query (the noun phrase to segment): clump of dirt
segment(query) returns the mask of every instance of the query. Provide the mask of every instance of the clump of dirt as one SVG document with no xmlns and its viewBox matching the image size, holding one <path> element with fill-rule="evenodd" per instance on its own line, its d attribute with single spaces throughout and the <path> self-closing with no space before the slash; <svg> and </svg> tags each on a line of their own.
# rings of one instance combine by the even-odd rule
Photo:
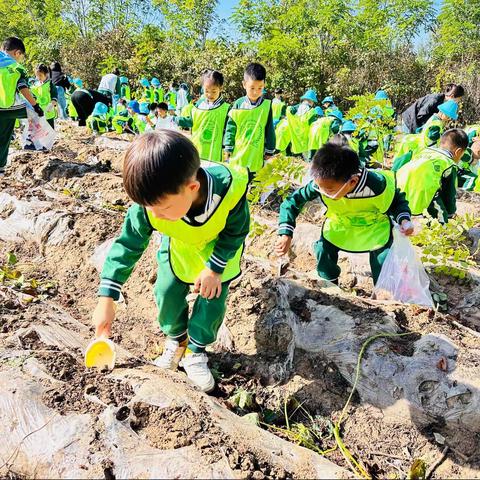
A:
<svg viewBox="0 0 480 480">
<path fill-rule="evenodd" d="M 83 359 L 82 352 L 78 351 L 76 356 L 66 352 L 46 352 L 37 350 L 33 354 L 45 368 L 48 373 L 55 379 L 63 382 L 61 386 L 54 384 L 49 386 L 43 395 L 43 399 L 46 405 L 57 410 L 62 414 L 70 412 L 93 413 L 99 414 L 108 404 L 119 408 L 129 402 L 135 394 L 130 384 L 108 377 L 108 372 L 98 372 L 94 370 L 86 370 L 78 358 Z M 92 396 L 98 398 L 98 403 L 92 400 Z"/>
<path fill-rule="evenodd" d="M 168 450 L 194 445 L 202 451 L 202 456 L 212 463 L 220 461 L 225 455 L 232 470 L 240 472 L 247 478 L 273 478 L 278 479 L 291 478 L 291 475 L 280 467 L 273 466 L 256 451 L 254 446 L 242 445 L 225 435 L 212 419 L 208 411 L 200 403 L 200 411 L 195 411 L 187 405 L 172 405 L 167 408 L 161 408 L 140 402 L 135 402 L 132 407 L 129 419 L 130 426 L 153 447 Z"/>
</svg>

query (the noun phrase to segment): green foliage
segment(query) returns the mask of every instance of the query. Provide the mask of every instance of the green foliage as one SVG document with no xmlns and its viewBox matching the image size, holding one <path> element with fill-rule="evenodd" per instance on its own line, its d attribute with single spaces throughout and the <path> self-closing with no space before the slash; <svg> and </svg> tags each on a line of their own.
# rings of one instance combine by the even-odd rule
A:
<svg viewBox="0 0 480 480">
<path fill-rule="evenodd" d="M 258 172 L 254 180 L 248 196 L 250 203 L 254 205 L 262 201 L 262 196 L 271 192 L 275 192 L 282 200 L 289 194 L 294 186 L 300 183 L 305 174 L 305 162 L 283 155 L 278 155 L 271 160 L 265 163 L 264 167 Z"/>
<path fill-rule="evenodd" d="M 395 119 L 391 114 L 391 103 L 386 100 L 380 101 L 374 99 L 374 94 L 370 95 L 360 95 L 349 97 L 348 100 L 354 102 L 354 106 L 346 114 L 346 118 L 353 119 L 357 115 L 361 115 L 361 119 L 354 120 L 358 128 L 354 135 L 357 136 L 362 132 L 368 137 L 369 131 L 373 131 L 381 138 L 392 132 L 396 125 Z"/>
<path fill-rule="evenodd" d="M 238 388 L 235 392 L 229 399 L 230 404 L 239 408 L 243 410 L 252 408 L 255 405 L 253 393 L 242 388 Z"/>
<path fill-rule="evenodd" d="M 463 217 L 459 216 L 450 220 L 447 224 L 443 225 L 435 219 L 429 218 L 422 220 L 423 226 L 419 233 L 412 237 L 412 243 L 422 247 L 422 262 L 433 265 L 435 273 L 447 275 L 460 279 L 468 279 L 468 268 L 476 266 L 476 264 L 468 246 L 467 235 L 468 230 L 479 223 L 479 219 L 467 214 Z"/>
<path fill-rule="evenodd" d="M 427 465 L 426 464 L 422 459 L 415 459 L 412 464 L 409 470 L 407 477 L 408 480 L 424 480 L 426 476 Z"/>
<path fill-rule="evenodd" d="M 6 287 L 11 288 L 16 291 L 30 296 L 24 298 L 24 301 L 31 301 L 36 298 L 41 298 L 50 293 L 55 289 L 55 285 L 52 281 L 38 280 L 39 279 L 25 277 L 20 268 L 17 257 L 14 253 L 7 253 L 5 262 L 0 264 L 0 285 Z"/>
</svg>

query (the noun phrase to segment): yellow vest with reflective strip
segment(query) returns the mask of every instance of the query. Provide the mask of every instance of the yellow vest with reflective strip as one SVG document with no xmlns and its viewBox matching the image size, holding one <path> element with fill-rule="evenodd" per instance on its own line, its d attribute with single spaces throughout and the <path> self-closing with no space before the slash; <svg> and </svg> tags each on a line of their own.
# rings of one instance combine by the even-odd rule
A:
<svg viewBox="0 0 480 480">
<path fill-rule="evenodd" d="M 300 115 L 291 113 L 291 109 L 287 111 L 287 117 L 289 125 L 292 146 L 291 147 L 292 153 L 297 154 L 304 153 L 309 150 L 309 135 L 310 127 L 309 120 L 316 114 L 314 109 L 311 107 L 308 111 Z"/>
<path fill-rule="evenodd" d="M 230 105 L 225 102 L 215 108 L 207 110 L 200 109 L 193 106 L 191 113 L 193 123 L 192 130 L 192 141 L 197 148 L 201 159 L 218 162 L 222 161 L 222 152 L 223 134 Z"/>
<path fill-rule="evenodd" d="M 321 199 L 327 208 L 326 220 L 323 226 L 323 237 L 341 250 L 352 252 L 363 252 L 376 250 L 385 246 L 389 241 L 391 234 L 391 222 L 387 213 L 393 201 L 396 189 L 395 178 L 391 171 L 374 171 L 384 177 L 386 181 L 386 187 L 382 193 L 364 198 L 350 198 L 346 197 L 336 200 L 330 199 L 322 195 Z"/>
<path fill-rule="evenodd" d="M 214 212 L 206 222 L 197 226 L 191 225 L 183 219 L 172 221 L 156 218 L 147 210 L 148 219 L 154 229 L 169 237 L 169 257 L 170 265 L 175 276 L 181 281 L 188 284 L 193 284 L 202 270 L 206 268 L 206 264 L 214 250 L 215 245 L 219 235 L 225 228 L 228 216 L 245 194 L 248 184 L 248 171 L 242 167 L 221 165 L 216 164 L 215 167 L 228 169 L 231 179 L 226 195 L 222 199 Z M 237 277 L 241 273 L 240 264 L 241 256 L 243 252 L 243 244 L 232 259 L 228 260 L 221 278 L 223 282 L 229 281 Z M 201 164 L 208 171 L 209 167 Z"/>
<path fill-rule="evenodd" d="M 234 149 L 230 158 L 230 163 L 242 166 L 247 168 L 252 172 L 256 172 L 263 167 L 264 159 L 265 131 L 271 106 L 271 100 L 263 100 L 261 104 L 255 108 L 249 109 L 233 108 L 228 114 L 234 121 L 237 127 Z"/>
<path fill-rule="evenodd" d="M 448 155 L 437 149 L 431 148 L 427 148 L 420 153 L 416 158 L 400 168 L 397 173 L 397 181 L 400 188 L 405 192 L 413 216 L 422 214 L 424 210 L 428 208 L 437 192 L 441 187 L 441 181 L 445 171 L 455 166 L 454 162 Z"/>
<path fill-rule="evenodd" d="M 0 69 L 0 108 L 9 108 L 13 106 L 15 102 L 15 98 L 18 80 L 20 79 L 21 75 L 18 68 L 19 64 L 15 62 L 7 66 Z"/>
</svg>

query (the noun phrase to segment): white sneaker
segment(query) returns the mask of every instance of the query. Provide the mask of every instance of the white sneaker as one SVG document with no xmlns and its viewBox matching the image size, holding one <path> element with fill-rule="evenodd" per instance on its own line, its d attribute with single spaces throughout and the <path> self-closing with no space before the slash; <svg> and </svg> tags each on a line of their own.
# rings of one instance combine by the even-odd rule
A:
<svg viewBox="0 0 480 480">
<path fill-rule="evenodd" d="M 164 345 L 164 349 L 162 354 L 153 361 L 153 364 L 161 368 L 165 369 L 176 370 L 181 359 L 185 352 L 188 341 L 180 343 L 178 341 L 168 338 L 167 338 Z"/>
<path fill-rule="evenodd" d="M 184 369 L 189 379 L 204 392 L 209 392 L 215 388 L 215 380 L 208 366 L 208 358 L 206 353 L 189 353 L 181 360 L 181 365 Z"/>
</svg>

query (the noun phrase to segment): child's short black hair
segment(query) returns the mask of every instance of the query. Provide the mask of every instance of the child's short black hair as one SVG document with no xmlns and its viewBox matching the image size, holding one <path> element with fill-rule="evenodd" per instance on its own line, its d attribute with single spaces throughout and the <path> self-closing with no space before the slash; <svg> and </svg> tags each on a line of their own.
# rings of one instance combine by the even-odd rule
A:
<svg viewBox="0 0 480 480">
<path fill-rule="evenodd" d="M 458 128 L 454 128 L 448 130 L 444 132 L 440 139 L 440 145 L 450 146 L 461 149 L 465 150 L 468 146 L 469 142 L 468 136 L 464 130 Z"/>
<path fill-rule="evenodd" d="M 159 110 L 163 110 L 168 111 L 168 107 L 167 103 L 163 102 L 159 102 L 161 103 L 158 103 L 157 107 Z"/>
<path fill-rule="evenodd" d="M 126 192 L 133 201 L 144 206 L 153 205 L 165 195 L 179 193 L 181 187 L 190 179 L 196 175 L 200 166 L 199 154 L 193 143 L 182 133 L 170 130 L 162 129 L 155 132 L 148 132 L 136 138 L 127 150 L 124 158 L 123 173 L 123 181 Z"/>
<path fill-rule="evenodd" d="M 274 92 L 276 94 L 283 94 L 283 89 L 281 88 L 276 88 Z"/>
<path fill-rule="evenodd" d="M 16 37 L 8 37 L 3 41 L 2 46 L 2 50 L 8 52 L 8 51 L 19 50 L 21 51 L 24 55 L 26 51 L 25 46 L 22 40 Z"/>
<path fill-rule="evenodd" d="M 311 173 L 314 179 L 318 178 L 336 180 L 346 182 L 354 175 L 360 171 L 360 163 L 359 158 L 356 152 L 347 146 L 329 142 L 321 148 L 314 155 L 311 167 Z"/>
<path fill-rule="evenodd" d="M 445 92 L 444 90 L 445 95 L 448 95 L 457 98 L 463 97 L 465 93 L 464 87 L 460 85 L 456 84 L 447 84 L 445 87 Z"/>
<path fill-rule="evenodd" d="M 148 107 L 149 109 L 149 111 L 153 112 L 157 109 L 158 105 L 156 102 L 152 102 L 154 103 L 150 103 Z"/>
<path fill-rule="evenodd" d="M 201 83 L 204 84 L 208 79 L 208 81 L 212 81 L 216 86 L 221 87 L 223 86 L 224 82 L 224 77 L 222 73 L 216 70 L 206 69 L 202 74 L 201 79 Z"/>
<path fill-rule="evenodd" d="M 38 64 L 35 69 L 36 72 L 40 72 L 48 75 L 50 72 L 48 67 L 44 64 Z"/>
<path fill-rule="evenodd" d="M 249 80 L 264 81 L 266 78 L 266 70 L 264 66 L 259 63 L 255 63 L 253 62 L 249 64 L 248 64 L 244 72 L 244 80 L 246 80 L 251 79 Z"/>
</svg>

